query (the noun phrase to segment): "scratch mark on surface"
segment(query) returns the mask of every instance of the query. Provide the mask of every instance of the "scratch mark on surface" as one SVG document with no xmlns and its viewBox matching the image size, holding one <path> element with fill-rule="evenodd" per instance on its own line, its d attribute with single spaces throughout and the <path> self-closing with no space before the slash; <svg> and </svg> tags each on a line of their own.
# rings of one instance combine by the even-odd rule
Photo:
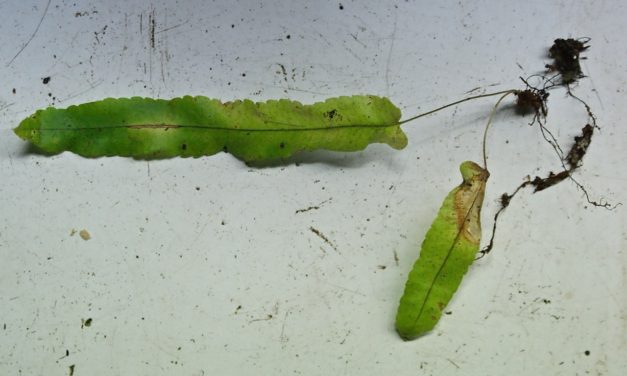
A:
<svg viewBox="0 0 627 376">
<path fill-rule="evenodd" d="M 254 319 L 249 321 L 249 324 L 255 322 L 264 321 L 268 321 L 273 319 L 277 317 L 279 312 L 279 304 L 277 301 L 274 306 L 272 312 L 273 313 L 266 314 L 266 316 L 267 317 Z"/>
<path fill-rule="evenodd" d="M 189 245 L 190 248 L 195 246 L 200 238 L 205 232 L 206 229 L 209 223 L 209 221 L 205 220 L 203 220 L 203 224 L 199 231 L 196 231 L 196 235 Z M 198 228 L 199 223 L 198 222 L 196 228 Z"/>
<path fill-rule="evenodd" d="M 4 66 L 9 67 L 14 61 L 24 50 L 31 42 L 32 41 L 39 30 L 42 23 L 48 11 L 49 7 L 51 3 L 51 0 L 48 0 L 42 16 L 37 25 L 35 29 L 29 38 L 15 55 L 15 56 Z"/>
<path fill-rule="evenodd" d="M 5 103 L 1 105 L 0 106 L 0 111 L 3 111 L 8 108 L 14 105 L 16 103 Z"/>
<path fill-rule="evenodd" d="M 449 358 L 446 358 L 446 360 L 458 369 L 460 369 L 460 366 L 455 363 L 454 361 Z"/>
<path fill-rule="evenodd" d="M 164 36 L 161 40 L 160 56 L 161 77 L 163 84 L 167 87 L 166 79 L 167 73 L 167 63 L 169 60 L 168 45 L 168 41 L 167 34 L 164 34 Z M 164 23 L 167 24 L 168 22 L 168 13 L 166 8 L 165 13 L 165 18 Z M 157 33 L 159 32 L 154 32 Z"/>
<path fill-rule="evenodd" d="M 342 345 L 345 343 L 348 337 L 351 333 L 351 330 L 348 330 L 348 331 L 345 335 L 343 339 L 339 344 Z"/>
<path fill-rule="evenodd" d="M 387 57 L 385 73 L 386 93 L 388 97 L 389 95 L 390 88 L 389 85 L 389 78 L 391 61 L 397 29 L 398 12 L 395 12 L 394 15 L 395 16 L 393 26 L 393 30 L 391 36 L 391 41 L 390 46 Z"/>
<path fill-rule="evenodd" d="M 362 47 L 367 48 L 367 45 L 366 44 L 362 42 L 358 39 L 356 34 L 352 34 L 352 32 L 350 35 L 356 42 L 362 46 Z"/>
<path fill-rule="evenodd" d="M 310 231 L 316 235 L 323 240 L 326 244 L 330 246 L 336 251 L 338 251 L 338 250 L 334 244 L 320 231 L 317 229 L 313 227 L 309 227 Z"/>
<path fill-rule="evenodd" d="M 153 79 L 153 54 L 155 50 L 156 44 L 155 34 L 156 24 L 156 11 L 153 7 L 148 15 L 148 20 L 147 24 L 148 32 L 148 45 L 149 43 L 148 52 L 148 76 L 149 76 L 148 80 L 152 85 Z"/>
<path fill-rule="evenodd" d="M 361 62 L 362 60 L 359 55 L 354 52 L 347 44 L 346 41 L 343 41 L 342 44 L 345 50 L 349 53 L 357 60 Z"/>
<path fill-rule="evenodd" d="M 303 213 L 312 210 L 317 210 L 321 208 L 322 206 L 323 205 L 331 200 L 331 198 L 328 199 L 323 201 L 316 205 L 307 207 L 307 208 L 295 210 L 295 214 Z"/>
<path fill-rule="evenodd" d="M 150 42 L 150 46 L 153 50 L 155 47 L 155 30 L 156 26 L 155 15 L 155 10 L 153 9 L 151 13 L 149 15 L 149 28 Z"/>
<path fill-rule="evenodd" d="M 156 34 L 164 33 L 177 28 L 185 25 L 190 22 L 189 21 L 188 19 L 187 21 L 177 24 L 173 26 L 168 27 L 161 30 L 155 31 L 155 35 Z"/>
<path fill-rule="evenodd" d="M 61 99 L 58 98 L 57 101 L 58 103 L 62 103 L 66 101 L 82 95 L 94 89 L 105 81 L 101 80 L 98 80 L 100 81 L 93 82 L 93 83 L 88 81 L 89 88 L 69 95 L 68 97 Z"/>
<path fill-rule="evenodd" d="M 271 314 L 266 314 L 268 315 L 264 318 L 261 318 L 253 319 L 249 321 L 249 325 L 251 323 L 263 321 L 268 321 L 273 319 L 275 317 Z"/>
<path fill-rule="evenodd" d="M 282 324 L 281 331 L 279 339 L 282 344 L 283 342 L 283 347 L 285 346 L 285 342 L 286 344 L 289 340 L 289 336 L 288 338 L 285 334 L 285 329 L 287 318 L 289 314 L 289 311 L 286 311 Z"/>
<path fill-rule="evenodd" d="M 339 285 L 328 283 L 328 285 L 333 287 L 339 290 L 341 290 L 352 294 L 361 296 L 365 297 L 367 295 L 357 290 L 350 289 Z"/>
<path fill-rule="evenodd" d="M 329 46 L 332 47 L 333 45 L 322 33 L 318 32 L 317 31 L 318 36 Z"/>
<path fill-rule="evenodd" d="M 596 86 L 592 78 L 592 75 L 588 76 L 585 77 L 589 79 L 590 79 L 592 90 L 597 98 L 597 99 L 599 102 L 601 109 L 604 110 L 604 107 L 603 102 L 597 89 L 596 90 Z M 588 70 L 586 65 L 586 70 L 589 71 L 589 68 Z"/>
<path fill-rule="evenodd" d="M 465 95 L 470 94 L 474 92 L 480 91 L 485 93 L 487 88 L 497 86 L 501 84 L 499 83 L 494 83 L 487 85 L 483 86 L 479 86 L 467 91 L 464 93 Z"/>
<path fill-rule="evenodd" d="M 126 65 L 127 65 L 125 59 L 128 48 L 128 43 L 129 33 L 128 28 L 129 24 L 128 19 L 128 13 L 124 13 L 124 28 L 122 46 L 119 56 L 118 77 L 122 77 L 124 73 Z"/>
</svg>

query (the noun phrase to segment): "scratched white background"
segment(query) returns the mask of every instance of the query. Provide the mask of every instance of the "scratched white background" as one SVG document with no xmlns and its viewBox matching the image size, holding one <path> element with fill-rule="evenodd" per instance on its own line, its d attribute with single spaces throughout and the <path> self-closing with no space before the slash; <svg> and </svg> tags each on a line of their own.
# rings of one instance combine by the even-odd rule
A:
<svg viewBox="0 0 627 376">
<path fill-rule="evenodd" d="M 321 152 L 306 154 L 276 166 L 254 170 L 226 154 L 197 159 L 177 159 L 146 162 L 120 158 L 84 159 L 68 153 L 48 157 L 32 153 L 11 131 L 21 120 L 42 106 L 65 106 L 108 97 L 145 96 L 169 98 L 189 93 L 224 99 L 285 97 L 310 102 L 331 96 L 367 93 L 389 96 L 407 116 L 460 98 L 476 87 L 475 93 L 521 87 L 518 78 L 542 71 L 554 37 L 592 37 L 583 68 L 589 79 L 582 80 L 575 91 L 592 105 L 601 126 L 577 176 L 593 198 L 626 204 L 626 88 L 625 3 L 619 0 L 589 2 L 451 1 L 114 1 L 0 0 L 0 355 L 0 375 L 68 375 L 73 365 L 74 375 L 340 375 L 368 374 L 377 375 L 623 375 L 627 366 L 627 243 L 625 206 L 610 211 L 591 207 L 571 181 L 538 194 L 521 193 L 502 216 L 493 254 L 474 264 L 442 320 L 431 334 L 412 342 L 402 342 L 392 329 L 397 303 L 423 237 L 446 193 L 461 181 L 457 169 L 460 161 L 480 158 L 480 135 L 494 99 L 472 102 L 404 126 L 411 143 L 401 152 L 377 144 L 355 154 Z M 510 191 L 526 177 L 558 169 L 560 163 L 535 127 L 506 108 L 497 117 L 489 142 L 491 176 L 484 211 L 485 238 L 501 192 Z M 583 110 L 557 90 L 551 94 L 548 124 L 566 148 L 587 120 Z M 84 241 L 72 230 L 89 230 L 92 240 Z M 314 226 L 330 240 L 329 245 L 309 230 Z M 318 205 L 319 209 L 300 213 L 296 210 Z M 89 328 L 80 324 L 91 317 Z"/>
</svg>

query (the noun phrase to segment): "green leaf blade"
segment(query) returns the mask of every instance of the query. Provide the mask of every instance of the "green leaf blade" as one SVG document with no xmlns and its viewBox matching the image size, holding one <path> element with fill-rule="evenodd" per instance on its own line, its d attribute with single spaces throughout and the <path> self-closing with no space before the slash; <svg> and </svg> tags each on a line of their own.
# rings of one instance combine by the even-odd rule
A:
<svg viewBox="0 0 627 376">
<path fill-rule="evenodd" d="M 289 157 L 297 152 L 321 149 L 340 151 L 355 151 L 363 149 L 372 143 L 385 143 L 396 149 L 403 149 L 408 141 L 399 124 L 400 110 L 386 98 L 371 96 L 358 96 L 331 98 L 311 105 L 304 105 L 296 101 L 278 100 L 257 103 L 247 100 L 222 103 L 215 99 L 187 96 L 168 100 L 133 97 L 101 100 L 61 109 L 51 108 L 40 110 L 20 123 L 14 133 L 48 153 L 73 152 L 86 157 L 121 156 L 141 159 L 209 156 L 221 151 L 226 151 L 247 162 L 260 162 Z"/>
<path fill-rule="evenodd" d="M 408 277 L 404 293 L 401 298 L 396 320 L 396 329 L 401 337 L 408 340 L 416 338 L 428 332 L 434 328 L 446 306 L 459 286 L 465 273 L 474 260 L 478 251 L 481 233 L 480 220 L 480 212 L 483 201 L 488 172 L 473 162 L 464 162 L 460 168 L 464 182 L 448 194 L 422 244 L 420 255 Z"/>
</svg>

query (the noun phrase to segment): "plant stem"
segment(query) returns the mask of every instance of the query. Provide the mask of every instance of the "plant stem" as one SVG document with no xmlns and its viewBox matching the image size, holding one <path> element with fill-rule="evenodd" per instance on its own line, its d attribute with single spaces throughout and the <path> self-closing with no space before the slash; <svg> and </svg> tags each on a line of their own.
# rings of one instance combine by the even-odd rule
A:
<svg viewBox="0 0 627 376">
<path fill-rule="evenodd" d="M 509 91 L 503 92 L 503 94 L 498 100 L 494 106 L 491 112 L 484 130 L 482 145 L 483 159 L 484 170 L 488 170 L 487 165 L 487 157 L 486 146 L 487 134 L 494 117 L 499 106 L 502 101 L 509 95 L 514 93 L 515 91 L 511 90 Z"/>
<path fill-rule="evenodd" d="M 499 95 L 503 95 L 503 97 L 509 94 L 515 93 L 517 90 L 512 89 L 508 90 L 496 92 L 478 95 L 465 98 L 445 105 L 429 111 L 409 118 L 398 122 L 398 126 L 417 119 L 434 113 L 447 108 L 460 104 L 464 102 L 482 98 L 494 96 Z"/>
</svg>

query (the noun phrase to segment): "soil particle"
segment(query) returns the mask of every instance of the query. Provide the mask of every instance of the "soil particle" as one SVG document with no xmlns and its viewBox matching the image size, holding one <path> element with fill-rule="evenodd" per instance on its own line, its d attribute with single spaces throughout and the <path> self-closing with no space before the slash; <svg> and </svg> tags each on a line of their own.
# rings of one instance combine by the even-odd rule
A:
<svg viewBox="0 0 627 376">
<path fill-rule="evenodd" d="M 576 168 L 580 166 L 581 161 L 585 155 L 590 144 L 594 132 L 594 128 L 591 124 L 586 124 L 582 129 L 582 133 L 574 138 L 575 141 L 568 154 L 567 153 L 566 161 L 571 169 Z"/>
<path fill-rule="evenodd" d="M 86 241 L 91 239 L 91 235 L 90 234 L 87 230 L 84 229 L 79 232 L 79 236 L 84 240 Z"/>
</svg>

